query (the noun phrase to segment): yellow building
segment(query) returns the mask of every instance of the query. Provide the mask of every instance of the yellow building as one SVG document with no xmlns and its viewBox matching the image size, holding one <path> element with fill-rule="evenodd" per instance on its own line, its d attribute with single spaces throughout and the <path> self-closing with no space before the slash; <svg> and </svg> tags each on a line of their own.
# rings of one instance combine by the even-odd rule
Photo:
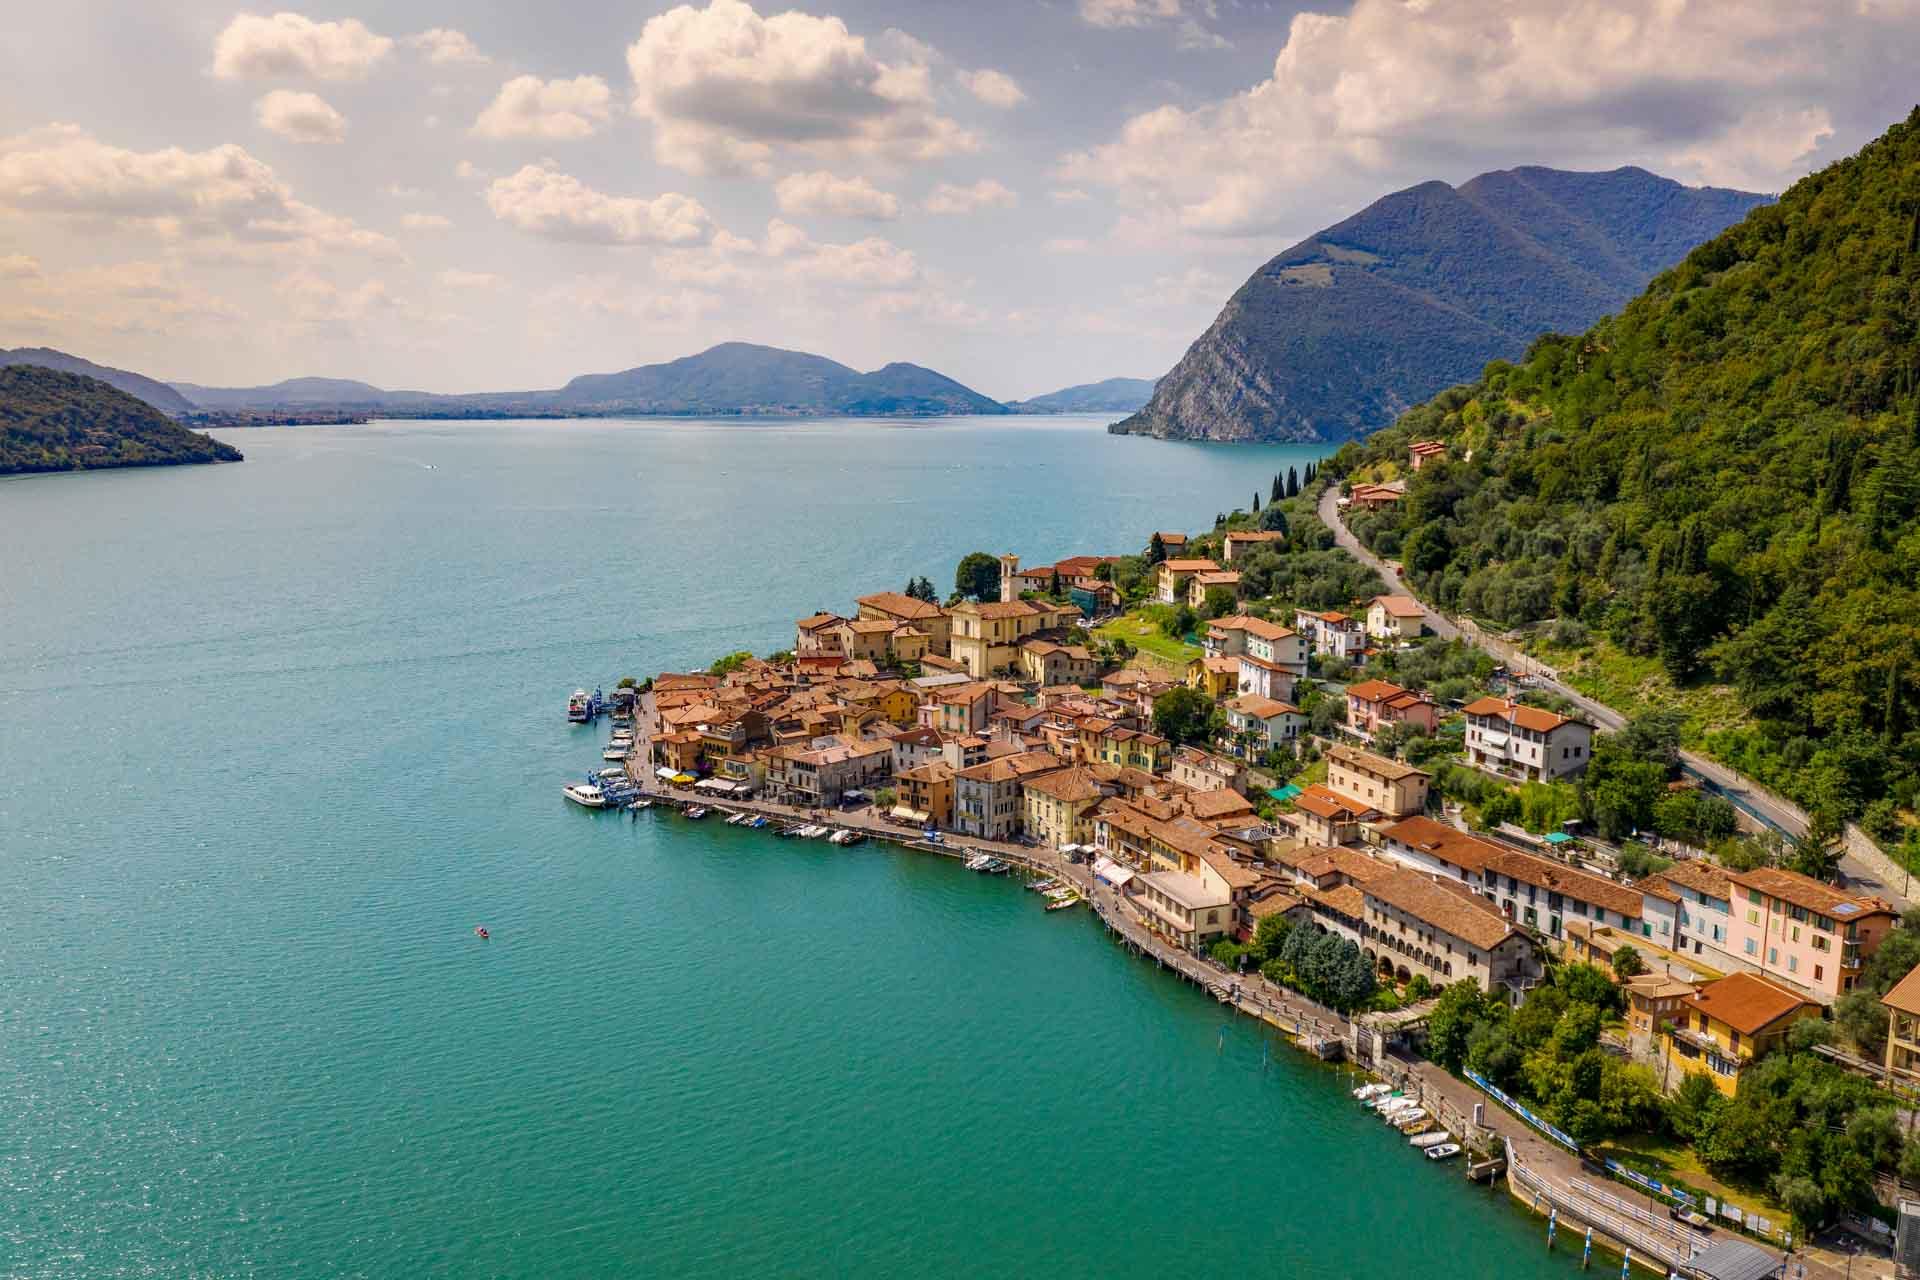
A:
<svg viewBox="0 0 1920 1280">
<path fill-rule="evenodd" d="M 1094 843 L 1094 812 L 1106 793 L 1091 773 L 1084 767 L 1070 767 L 1028 779 L 1023 784 L 1025 833 L 1055 848 L 1069 844 Z"/>
<path fill-rule="evenodd" d="M 934 759 L 898 774 L 895 779 L 896 801 L 892 816 L 898 819 L 943 828 L 952 827 L 955 771 L 945 760 Z"/>
<path fill-rule="evenodd" d="M 1392 818 L 1400 818 L 1422 812 L 1426 805 L 1430 775 L 1409 765 L 1342 744 L 1329 747 L 1326 753 L 1328 769 L 1326 785 L 1328 789 Z"/>
<path fill-rule="evenodd" d="M 1819 1016 L 1819 1005 L 1756 974 L 1738 972 L 1701 987 L 1696 995 L 1681 998 L 1681 1012 L 1661 1029 L 1663 1052 L 1674 1079 L 1687 1072 L 1704 1072 L 1724 1094 L 1733 1095 L 1742 1070 L 1782 1041 L 1793 1022 L 1804 1016 Z"/>
<path fill-rule="evenodd" d="M 1916 968 L 1894 985 L 1880 1000 L 1890 1014 L 1885 1063 L 1890 1084 L 1920 1085 L 1920 968 Z"/>
<path fill-rule="evenodd" d="M 881 592 L 857 598 L 857 618 L 871 620 L 887 620 L 910 625 L 928 637 L 928 652 L 941 656 L 947 655 L 950 632 L 950 618 L 938 604 L 919 600 L 898 592 Z"/>
<path fill-rule="evenodd" d="M 1081 729 L 1081 754 L 1086 764 L 1101 763 L 1153 773 L 1164 773 L 1171 761 L 1171 743 L 1166 739 L 1144 731 L 1116 726 L 1111 722 L 1095 718 L 1083 722 Z"/>
<path fill-rule="evenodd" d="M 977 680 L 1015 672 L 1019 667 L 1022 644 L 1037 634 L 1063 625 L 1076 611 L 1063 606 L 1017 600 L 1009 602 L 964 602 L 954 607 L 951 616 L 950 656 Z"/>
<path fill-rule="evenodd" d="M 1220 566 L 1211 559 L 1196 558 L 1186 559 L 1170 558 L 1159 563 L 1157 574 L 1157 598 L 1161 603 L 1176 604 L 1183 602 L 1188 590 L 1188 585 L 1195 574 L 1217 572 Z"/>
<path fill-rule="evenodd" d="M 1210 655 L 1194 659 L 1188 664 L 1186 684 L 1217 701 L 1234 695 L 1238 690 L 1239 662 L 1236 657 Z"/>
</svg>

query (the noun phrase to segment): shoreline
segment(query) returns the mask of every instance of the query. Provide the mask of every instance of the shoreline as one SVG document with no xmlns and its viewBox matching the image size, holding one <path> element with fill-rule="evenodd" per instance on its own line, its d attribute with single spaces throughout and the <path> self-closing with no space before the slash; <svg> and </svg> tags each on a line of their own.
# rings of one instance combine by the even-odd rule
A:
<svg viewBox="0 0 1920 1280">
<path fill-rule="evenodd" d="M 1560 1221 L 1591 1229 L 1596 1249 L 1663 1277 L 1679 1269 L 1677 1249 L 1685 1245 L 1676 1225 L 1665 1232 L 1656 1216 L 1619 1200 L 1622 1209 L 1613 1209 L 1562 1185 L 1520 1153 L 1540 1138 L 1492 1099 L 1430 1064 L 1389 1055 L 1364 1063 L 1348 1056 L 1356 1024 L 1290 990 L 1281 995 L 1256 974 L 1236 978 L 1204 958 L 1175 948 L 1130 919 L 1112 889 L 1103 888 L 1085 864 L 1070 863 L 1048 850 L 965 837 L 933 843 L 915 837 L 864 810 L 817 815 L 773 802 L 711 799 L 684 788 L 660 787 L 654 779 L 635 778 L 644 795 L 659 805 L 698 805 L 725 812 L 747 812 L 781 821 L 813 820 L 821 825 L 850 830 L 904 852 L 931 854 L 957 862 L 982 851 L 1011 862 L 1026 876 L 1064 876 L 1075 884 L 1111 942 L 1270 1030 L 1291 1048 L 1329 1066 L 1342 1061 L 1361 1079 L 1383 1081 L 1410 1095 L 1465 1146 L 1467 1180 L 1501 1184 L 1515 1206 L 1550 1224 L 1548 1249 L 1557 1249 L 1553 1228 Z"/>
</svg>

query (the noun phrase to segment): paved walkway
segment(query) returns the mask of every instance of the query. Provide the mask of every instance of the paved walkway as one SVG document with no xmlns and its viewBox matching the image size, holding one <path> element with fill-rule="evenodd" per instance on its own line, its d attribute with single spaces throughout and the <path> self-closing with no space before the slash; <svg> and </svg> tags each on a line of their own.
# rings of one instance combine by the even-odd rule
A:
<svg viewBox="0 0 1920 1280">
<path fill-rule="evenodd" d="M 1518 670 L 1534 677 L 1541 686 L 1571 702 L 1601 729 L 1617 731 L 1625 726 L 1626 717 L 1618 711 L 1560 682 L 1558 673 L 1498 636 L 1489 634 L 1470 619 L 1455 619 L 1422 602 L 1427 627 L 1442 638 L 1465 638 Z M 1806 834 L 1808 815 L 1798 806 L 1736 770 L 1691 751 L 1681 751 L 1683 771 L 1712 783 L 1756 820 L 1792 839 Z M 1333 532 L 1339 546 L 1372 570 L 1390 591 L 1412 595 L 1410 587 L 1391 572 L 1385 563 L 1361 544 L 1345 524 L 1337 503 L 1338 485 L 1330 485 L 1322 492 L 1317 509 L 1320 520 Z M 1850 887 L 1881 896 L 1904 908 L 1906 899 L 1889 882 L 1887 876 L 1851 852 L 1842 855 L 1840 866 Z"/>
</svg>

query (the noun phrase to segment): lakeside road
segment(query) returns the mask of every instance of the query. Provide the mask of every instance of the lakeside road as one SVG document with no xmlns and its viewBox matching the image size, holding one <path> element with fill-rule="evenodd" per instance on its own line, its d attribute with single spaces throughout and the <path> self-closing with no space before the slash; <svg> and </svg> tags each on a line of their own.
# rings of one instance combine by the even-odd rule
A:
<svg viewBox="0 0 1920 1280">
<path fill-rule="evenodd" d="M 1465 638 L 1535 680 L 1539 686 L 1567 699 L 1601 729 L 1615 733 L 1626 726 L 1626 715 L 1563 683 L 1554 671 L 1509 642 L 1488 633 L 1470 619 L 1455 619 L 1420 601 L 1428 630 L 1445 639 Z M 1791 840 L 1807 834 L 1809 817 L 1800 807 L 1738 771 L 1691 750 L 1680 751 L 1683 772 L 1709 783 L 1751 818 Z M 1317 515 L 1334 534 L 1338 546 L 1374 572 L 1390 592 L 1412 595 L 1411 589 L 1381 559 L 1364 547 L 1346 525 L 1338 505 L 1338 486 L 1329 484 L 1318 498 Z M 1875 867 L 1849 847 L 1841 856 L 1840 867 L 1850 886 L 1887 899 L 1904 910 L 1908 899 L 1893 887 L 1891 865 Z"/>
<path fill-rule="evenodd" d="M 1219 1002 L 1270 1026 L 1308 1054 L 1319 1039 L 1351 1040 L 1351 1021 L 1295 991 L 1273 984 L 1258 973 L 1234 974 L 1204 955 L 1182 949 L 1155 932 L 1132 901 L 1095 877 L 1090 865 L 1070 862 L 1050 846 L 1009 843 L 945 833 L 940 847 L 928 845 L 871 809 L 819 811 L 757 799 L 746 802 L 715 800 L 685 788 L 666 786 L 652 776 L 650 742 L 659 725 L 651 693 L 642 696 L 634 721 L 636 747 L 628 771 L 654 796 L 676 802 L 693 801 L 859 830 L 899 846 L 899 852 L 959 857 L 978 850 L 1004 857 L 1028 873 L 1054 876 L 1073 882 L 1114 941 L 1127 950 L 1182 977 Z M 1580 1195 L 1573 1184 L 1594 1181 L 1575 1154 L 1551 1142 L 1471 1085 L 1431 1062 L 1394 1053 L 1381 1070 L 1400 1087 L 1439 1101 L 1456 1116 L 1471 1116 L 1476 1103 L 1485 1103 L 1485 1133 L 1512 1144 L 1513 1153 L 1571 1209 L 1561 1217 L 1570 1230 L 1575 1219 L 1618 1241 L 1639 1224 Z M 1813 1280 L 1848 1280 L 1845 1255 L 1818 1245 L 1793 1255 Z M 1874 1280 L 1892 1280 L 1889 1259 L 1868 1255 L 1855 1259 L 1851 1271 Z M 1546 1211 L 1515 1191 L 1514 1198 L 1540 1216 Z M 1658 1225 L 1679 1239 L 1680 1228 Z"/>
</svg>

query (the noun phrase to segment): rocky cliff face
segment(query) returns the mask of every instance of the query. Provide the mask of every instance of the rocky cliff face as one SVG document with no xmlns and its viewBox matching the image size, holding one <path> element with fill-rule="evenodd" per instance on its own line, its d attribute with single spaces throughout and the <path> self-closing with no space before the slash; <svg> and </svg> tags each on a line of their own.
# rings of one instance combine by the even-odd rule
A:
<svg viewBox="0 0 1920 1280">
<path fill-rule="evenodd" d="M 1457 189 L 1435 181 L 1398 192 L 1278 255 L 1243 284 L 1140 411 L 1109 429 L 1118 433 L 1231 441 L 1334 441 L 1367 434 L 1448 385 L 1474 377 L 1492 359 L 1518 357 L 1542 331 L 1582 329 L 1637 294 L 1652 276 L 1767 198 L 1715 188 L 1690 188 L 1635 168 L 1595 174 L 1521 168 L 1483 175 Z"/>
</svg>

